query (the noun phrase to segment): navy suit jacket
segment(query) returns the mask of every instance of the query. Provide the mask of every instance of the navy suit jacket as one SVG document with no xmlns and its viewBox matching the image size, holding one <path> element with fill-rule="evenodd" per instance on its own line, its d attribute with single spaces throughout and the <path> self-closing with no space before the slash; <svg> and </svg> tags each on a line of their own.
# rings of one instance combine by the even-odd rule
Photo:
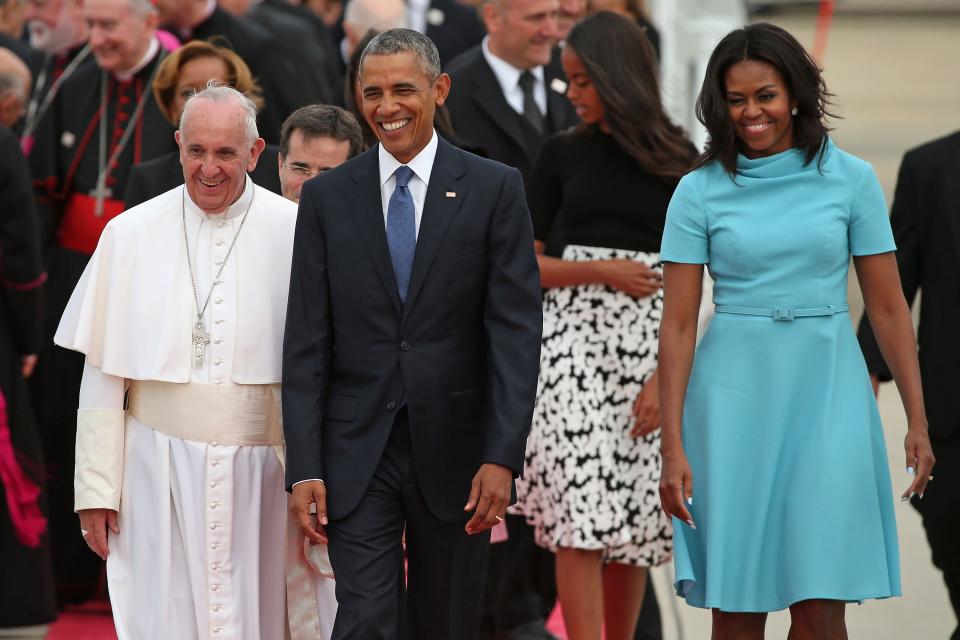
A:
<svg viewBox="0 0 960 640">
<path fill-rule="evenodd" d="M 482 463 L 497 463 L 513 470 L 515 476 L 521 472 L 536 392 L 542 324 L 539 273 L 533 247 L 533 237 L 520 174 L 516 170 L 458 149 L 440 139 L 423 211 L 406 304 L 400 302 L 389 253 L 382 210 L 377 146 L 306 183 L 302 191 L 294 247 L 283 361 L 283 413 L 287 452 L 286 479 L 288 488 L 301 479 L 322 478 L 326 481 L 328 515 L 335 520 L 346 516 L 359 504 L 386 446 L 397 413 L 405 404 L 409 417 L 413 460 L 423 497 L 434 515 L 447 522 L 466 521 L 464 510 L 473 477 Z"/>
</svg>

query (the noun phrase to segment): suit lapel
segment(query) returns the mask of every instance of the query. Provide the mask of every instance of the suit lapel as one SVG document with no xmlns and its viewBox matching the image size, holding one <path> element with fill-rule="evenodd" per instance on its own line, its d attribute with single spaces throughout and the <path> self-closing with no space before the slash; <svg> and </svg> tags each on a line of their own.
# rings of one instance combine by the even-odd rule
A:
<svg viewBox="0 0 960 640">
<path fill-rule="evenodd" d="M 357 185 L 352 201 L 353 209 L 351 217 L 357 226 L 364 244 L 385 289 L 398 315 L 402 315 L 402 309 L 386 238 L 381 199 L 377 145 L 366 153 L 366 159 L 358 165 L 351 177 Z"/>
<path fill-rule="evenodd" d="M 458 180 L 465 172 L 462 161 L 451 145 L 440 139 L 429 183 L 420 224 L 408 293 L 402 314 L 405 320 L 413 306 L 431 265 L 451 223 L 466 195 L 463 184 L 458 185 Z M 448 197 L 447 193 L 454 193 L 454 197 Z"/>
<path fill-rule="evenodd" d="M 479 63 L 480 71 L 474 82 L 473 99 L 481 110 L 487 113 L 495 124 L 507 134 L 516 144 L 525 149 L 527 144 L 517 113 L 507 103 L 500 85 L 494 73 L 484 58 L 481 51 Z M 476 143 L 482 146 L 483 140 L 477 140 Z"/>
</svg>

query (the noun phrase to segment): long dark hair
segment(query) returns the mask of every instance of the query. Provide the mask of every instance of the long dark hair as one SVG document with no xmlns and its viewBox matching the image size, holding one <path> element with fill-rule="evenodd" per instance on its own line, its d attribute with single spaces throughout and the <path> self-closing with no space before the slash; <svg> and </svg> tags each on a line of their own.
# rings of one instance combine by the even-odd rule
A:
<svg viewBox="0 0 960 640">
<path fill-rule="evenodd" d="M 697 162 L 698 167 L 718 160 L 731 176 L 735 176 L 737 158 L 740 148 L 729 113 L 726 96 L 725 77 L 728 69 L 735 64 L 746 61 L 759 61 L 772 65 L 783 78 L 790 97 L 796 101 L 797 113 L 793 121 L 793 146 L 802 150 L 808 165 L 826 145 L 829 129 L 825 118 L 836 117 L 829 109 L 833 95 L 828 91 L 819 66 L 799 42 L 784 29 L 768 23 L 756 23 L 731 32 L 724 37 L 711 54 L 696 107 L 697 118 L 706 127 L 709 137 L 704 153 Z"/>
<path fill-rule="evenodd" d="M 633 21 L 611 12 L 601 11 L 590 15 L 575 25 L 569 34 L 566 42 L 580 58 L 604 107 L 606 123 L 614 140 L 649 173 L 670 180 L 677 180 L 689 171 L 697 153 L 680 127 L 671 122 L 662 107 L 655 53 L 643 30 Z"/>
</svg>

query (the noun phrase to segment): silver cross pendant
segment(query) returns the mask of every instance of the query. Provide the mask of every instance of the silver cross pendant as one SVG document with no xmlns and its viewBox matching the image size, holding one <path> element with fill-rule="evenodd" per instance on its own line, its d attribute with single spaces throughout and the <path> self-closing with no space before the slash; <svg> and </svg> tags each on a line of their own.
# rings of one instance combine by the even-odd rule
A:
<svg viewBox="0 0 960 640">
<path fill-rule="evenodd" d="M 204 354 L 206 345 L 210 343 L 210 334 L 206 331 L 202 319 L 198 319 L 193 328 L 192 334 L 193 356 L 193 366 L 197 369 L 202 369 L 204 365 Z"/>
</svg>

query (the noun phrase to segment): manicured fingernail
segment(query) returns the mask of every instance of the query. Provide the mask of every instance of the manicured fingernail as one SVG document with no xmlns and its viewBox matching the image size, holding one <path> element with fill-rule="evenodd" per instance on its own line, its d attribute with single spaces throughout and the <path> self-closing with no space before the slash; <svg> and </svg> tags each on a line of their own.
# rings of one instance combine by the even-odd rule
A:
<svg viewBox="0 0 960 640">
<path fill-rule="evenodd" d="M 693 502 L 693 500 L 692 496 L 686 499 L 686 501 L 688 505 L 692 506 Z"/>
<path fill-rule="evenodd" d="M 920 493 L 919 496 L 920 499 L 922 500 L 924 496 L 924 494 L 922 493 Z"/>
<path fill-rule="evenodd" d="M 692 529 L 696 529 L 697 528 L 693 520 L 687 520 L 686 522 Z"/>
<path fill-rule="evenodd" d="M 907 468 L 907 473 L 910 475 L 914 475 L 915 473 L 914 467 L 910 466 L 908 467 Z"/>
<path fill-rule="evenodd" d="M 909 497 L 905 495 L 901 497 L 901 503 L 907 502 L 909 499 Z"/>
</svg>

